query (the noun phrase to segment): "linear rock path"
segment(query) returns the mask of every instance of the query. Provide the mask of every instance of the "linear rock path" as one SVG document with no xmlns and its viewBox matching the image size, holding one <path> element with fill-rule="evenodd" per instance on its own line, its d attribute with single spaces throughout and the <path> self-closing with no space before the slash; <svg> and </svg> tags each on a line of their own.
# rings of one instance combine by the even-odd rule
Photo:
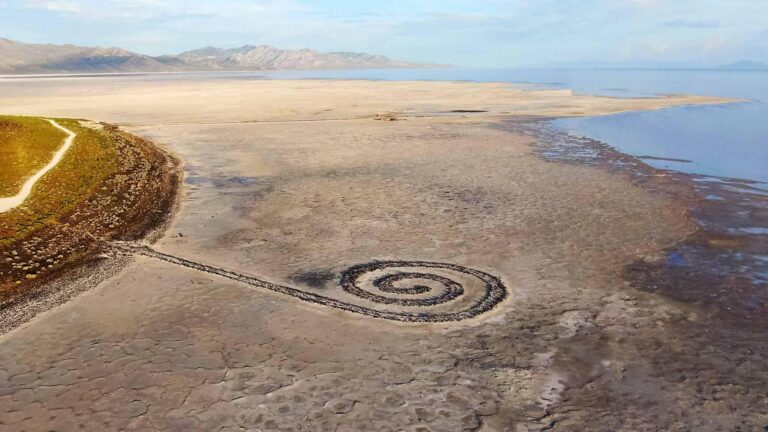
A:
<svg viewBox="0 0 768 432">
<path fill-rule="evenodd" d="M 477 297 L 470 305 L 455 306 L 458 310 L 435 312 L 424 310 L 413 312 L 402 310 L 380 310 L 262 280 L 221 268 L 199 263 L 157 251 L 147 246 L 124 242 L 114 242 L 117 249 L 122 252 L 137 254 L 241 282 L 252 286 L 282 293 L 307 302 L 326 306 L 376 318 L 405 322 L 441 322 L 460 321 L 473 318 L 493 309 L 508 296 L 507 290 L 499 278 L 484 272 L 454 264 L 424 261 L 374 261 L 353 266 L 342 273 L 340 285 L 344 291 L 358 298 L 377 304 L 386 304 L 401 308 L 412 306 L 433 307 L 448 303 L 465 294 Z M 465 292 L 462 282 L 466 279 L 476 279 L 483 288 L 479 292 Z M 450 273 L 450 278 L 432 273 L 436 271 Z M 411 296 L 425 294 L 417 299 Z M 372 278 L 365 277 L 368 273 L 373 274 Z M 429 285 L 418 285 L 418 281 Z"/>
</svg>

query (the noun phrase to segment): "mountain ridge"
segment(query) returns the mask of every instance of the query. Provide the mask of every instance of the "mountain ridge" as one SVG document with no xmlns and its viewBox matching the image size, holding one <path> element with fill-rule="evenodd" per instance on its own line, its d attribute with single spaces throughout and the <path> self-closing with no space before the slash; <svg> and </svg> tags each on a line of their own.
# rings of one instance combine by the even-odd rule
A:
<svg viewBox="0 0 768 432">
<path fill-rule="evenodd" d="M 313 49 L 287 50 L 267 45 L 245 45 L 235 48 L 221 48 L 210 46 L 173 55 L 151 56 L 117 47 L 87 47 L 68 44 L 31 44 L 0 37 L 0 73 L 12 74 L 146 72 L 204 71 L 247 70 L 297 70 L 320 69 L 427 68 L 439 66 L 396 60 L 381 55 L 353 52 L 321 52 Z"/>
<path fill-rule="evenodd" d="M 742 60 L 736 62 L 719 66 L 719 68 L 724 69 L 730 70 L 749 71 L 757 71 L 768 70 L 768 65 L 763 63 L 750 60 Z"/>
</svg>

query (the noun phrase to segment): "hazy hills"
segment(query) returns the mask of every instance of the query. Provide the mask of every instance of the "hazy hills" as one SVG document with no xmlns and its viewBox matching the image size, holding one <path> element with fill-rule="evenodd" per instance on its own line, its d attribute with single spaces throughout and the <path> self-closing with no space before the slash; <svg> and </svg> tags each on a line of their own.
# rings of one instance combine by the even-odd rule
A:
<svg viewBox="0 0 768 432">
<path fill-rule="evenodd" d="M 301 50 L 284 50 L 265 45 L 257 46 L 246 45 L 242 47 L 233 49 L 223 49 L 210 47 L 186 52 L 174 57 L 187 65 L 199 66 L 208 69 L 331 69 L 354 68 L 399 68 L 422 67 L 423 65 L 393 60 L 387 57 L 360 53 L 341 52 L 325 53 L 307 49 Z"/>
<path fill-rule="evenodd" d="M 265 45 L 257 46 L 247 45 L 239 48 L 227 49 L 208 47 L 179 54 L 154 57 L 117 48 L 82 47 L 73 45 L 29 44 L 0 38 L 0 73 L 12 74 L 33 73 L 135 72 L 183 71 L 200 70 L 262 70 L 337 69 L 402 68 L 422 68 L 431 66 L 395 60 L 382 56 L 362 53 L 342 52 L 324 53 L 313 50 L 284 50 Z"/>
<path fill-rule="evenodd" d="M 758 62 L 747 60 L 743 60 L 745 61 L 741 61 L 725 65 L 718 66 L 721 69 L 731 70 L 752 71 L 759 71 L 768 70 L 768 65 Z"/>
<path fill-rule="evenodd" d="M 538 68 L 572 69 L 613 70 L 699 70 L 736 71 L 763 71 L 768 70 L 768 64 L 748 59 L 726 64 L 708 63 L 697 61 L 586 61 L 562 62 L 549 63 L 544 65 L 539 65 Z"/>
</svg>

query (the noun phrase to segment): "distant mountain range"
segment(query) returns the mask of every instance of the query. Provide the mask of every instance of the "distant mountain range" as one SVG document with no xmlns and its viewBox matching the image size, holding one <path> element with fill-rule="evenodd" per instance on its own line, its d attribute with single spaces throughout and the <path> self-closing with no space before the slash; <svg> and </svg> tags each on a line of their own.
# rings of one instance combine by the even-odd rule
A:
<svg viewBox="0 0 768 432">
<path fill-rule="evenodd" d="M 734 70 L 768 70 L 768 65 L 762 63 L 747 60 L 719 66 L 717 69 Z"/>
<path fill-rule="evenodd" d="M 595 61 L 561 62 L 539 66 L 543 68 L 582 69 L 628 70 L 718 70 L 722 71 L 726 70 L 741 71 L 759 71 L 768 70 L 768 65 L 758 62 L 750 60 L 744 60 L 733 63 L 719 65 L 707 64 L 699 62 L 674 62 L 670 61 L 660 62 L 641 61 L 625 62 Z"/>
<path fill-rule="evenodd" d="M 324 53 L 309 49 L 297 50 L 284 50 L 265 45 L 257 46 L 248 45 L 232 49 L 226 49 L 210 47 L 189 51 L 176 55 L 150 56 L 118 48 L 83 47 L 72 45 L 31 44 L 0 38 L 0 73 L 13 74 L 140 72 L 240 70 L 285 70 L 340 69 L 409 68 L 428 68 L 437 66 L 394 60 L 384 56 L 350 52 L 336 52 Z"/>
</svg>

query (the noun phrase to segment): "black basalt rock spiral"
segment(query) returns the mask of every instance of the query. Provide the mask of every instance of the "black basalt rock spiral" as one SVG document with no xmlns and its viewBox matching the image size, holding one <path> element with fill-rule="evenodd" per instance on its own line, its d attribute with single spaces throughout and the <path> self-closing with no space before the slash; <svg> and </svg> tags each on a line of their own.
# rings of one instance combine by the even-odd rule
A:
<svg viewBox="0 0 768 432">
<path fill-rule="evenodd" d="M 466 277 L 474 278 L 482 282 L 481 292 L 476 300 L 464 309 L 452 312 L 439 312 L 423 311 L 417 312 L 397 311 L 397 318 L 385 317 L 402 321 L 426 322 L 459 321 L 477 316 L 492 309 L 507 297 L 507 292 L 501 281 L 496 277 L 487 273 L 454 264 L 424 261 L 376 261 L 368 263 L 356 265 L 343 272 L 339 283 L 346 292 L 374 303 L 404 306 L 437 306 L 455 300 L 465 294 L 465 289 L 462 284 L 448 277 L 428 272 L 432 270 L 441 270 L 461 274 Z M 363 289 L 359 284 L 360 279 L 367 274 L 377 272 L 385 272 L 394 269 L 418 269 L 418 271 L 401 271 L 376 277 L 370 284 L 379 290 L 380 294 Z M 434 282 L 437 288 L 421 285 L 398 287 L 397 283 L 420 280 Z M 410 298 L 405 295 L 428 294 L 432 294 L 425 297 Z M 394 293 L 399 296 L 387 296 Z"/>
<path fill-rule="evenodd" d="M 412 298 L 390 297 L 375 294 L 360 288 L 356 282 L 361 275 L 372 270 L 380 269 L 389 267 L 400 266 L 401 262 L 394 263 L 390 262 L 375 262 L 355 266 L 344 272 L 340 281 L 341 287 L 349 293 L 376 303 L 385 304 L 393 304 L 401 306 L 432 306 L 450 301 L 464 294 L 464 289 L 460 284 L 448 278 L 427 273 L 408 272 L 385 275 L 374 280 L 373 285 L 381 291 L 385 293 L 412 295 L 427 293 L 433 291 L 429 286 L 417 285 L 410 287 L 399 288 L 394 285 L 400 281 L 419 280 L 429 280 L 437 282 L 445 288 L 442 292 L 425 298 Z M 408 267 L 412 267 L 414 263 L 408 263 Z"/>
<path fill-rule="evenodd" d="M 150 257 L 244 283 L 252 286 L 282 293 L 305 301 L 376 318 L 405 322 L 443 322 L 460 321 L 476 317 L 493 309 L 507 297 L 507 290 L 499 278 L 485 272 L 453 264 L 425 261 L 375 261 L 353 266 L 342 273 L 339 283 L 344 292 L 375 305 L 373 307 L 353 303 L 307 291 L 258 279 L 254 277 L 203 264 L 160 252 L 146 246 L 127 243 L 114 243 L 119 251 Z M 467 285 L 460 283 L 462 279 L 474 280 L 472 294 L 475 298 L 464 301 L 463 297 L 468 294 Z M 379 309 L 376 305 L 394 305 L 398 310 Z M 370 290 L 362 287 L 369 284 Z M 452 310 L 451 305 L 459 309 Z M 412 311 L 407 308 L 419 308 Z M 440 307 L 434 311 L 429 309 Z"/>
</svg>

